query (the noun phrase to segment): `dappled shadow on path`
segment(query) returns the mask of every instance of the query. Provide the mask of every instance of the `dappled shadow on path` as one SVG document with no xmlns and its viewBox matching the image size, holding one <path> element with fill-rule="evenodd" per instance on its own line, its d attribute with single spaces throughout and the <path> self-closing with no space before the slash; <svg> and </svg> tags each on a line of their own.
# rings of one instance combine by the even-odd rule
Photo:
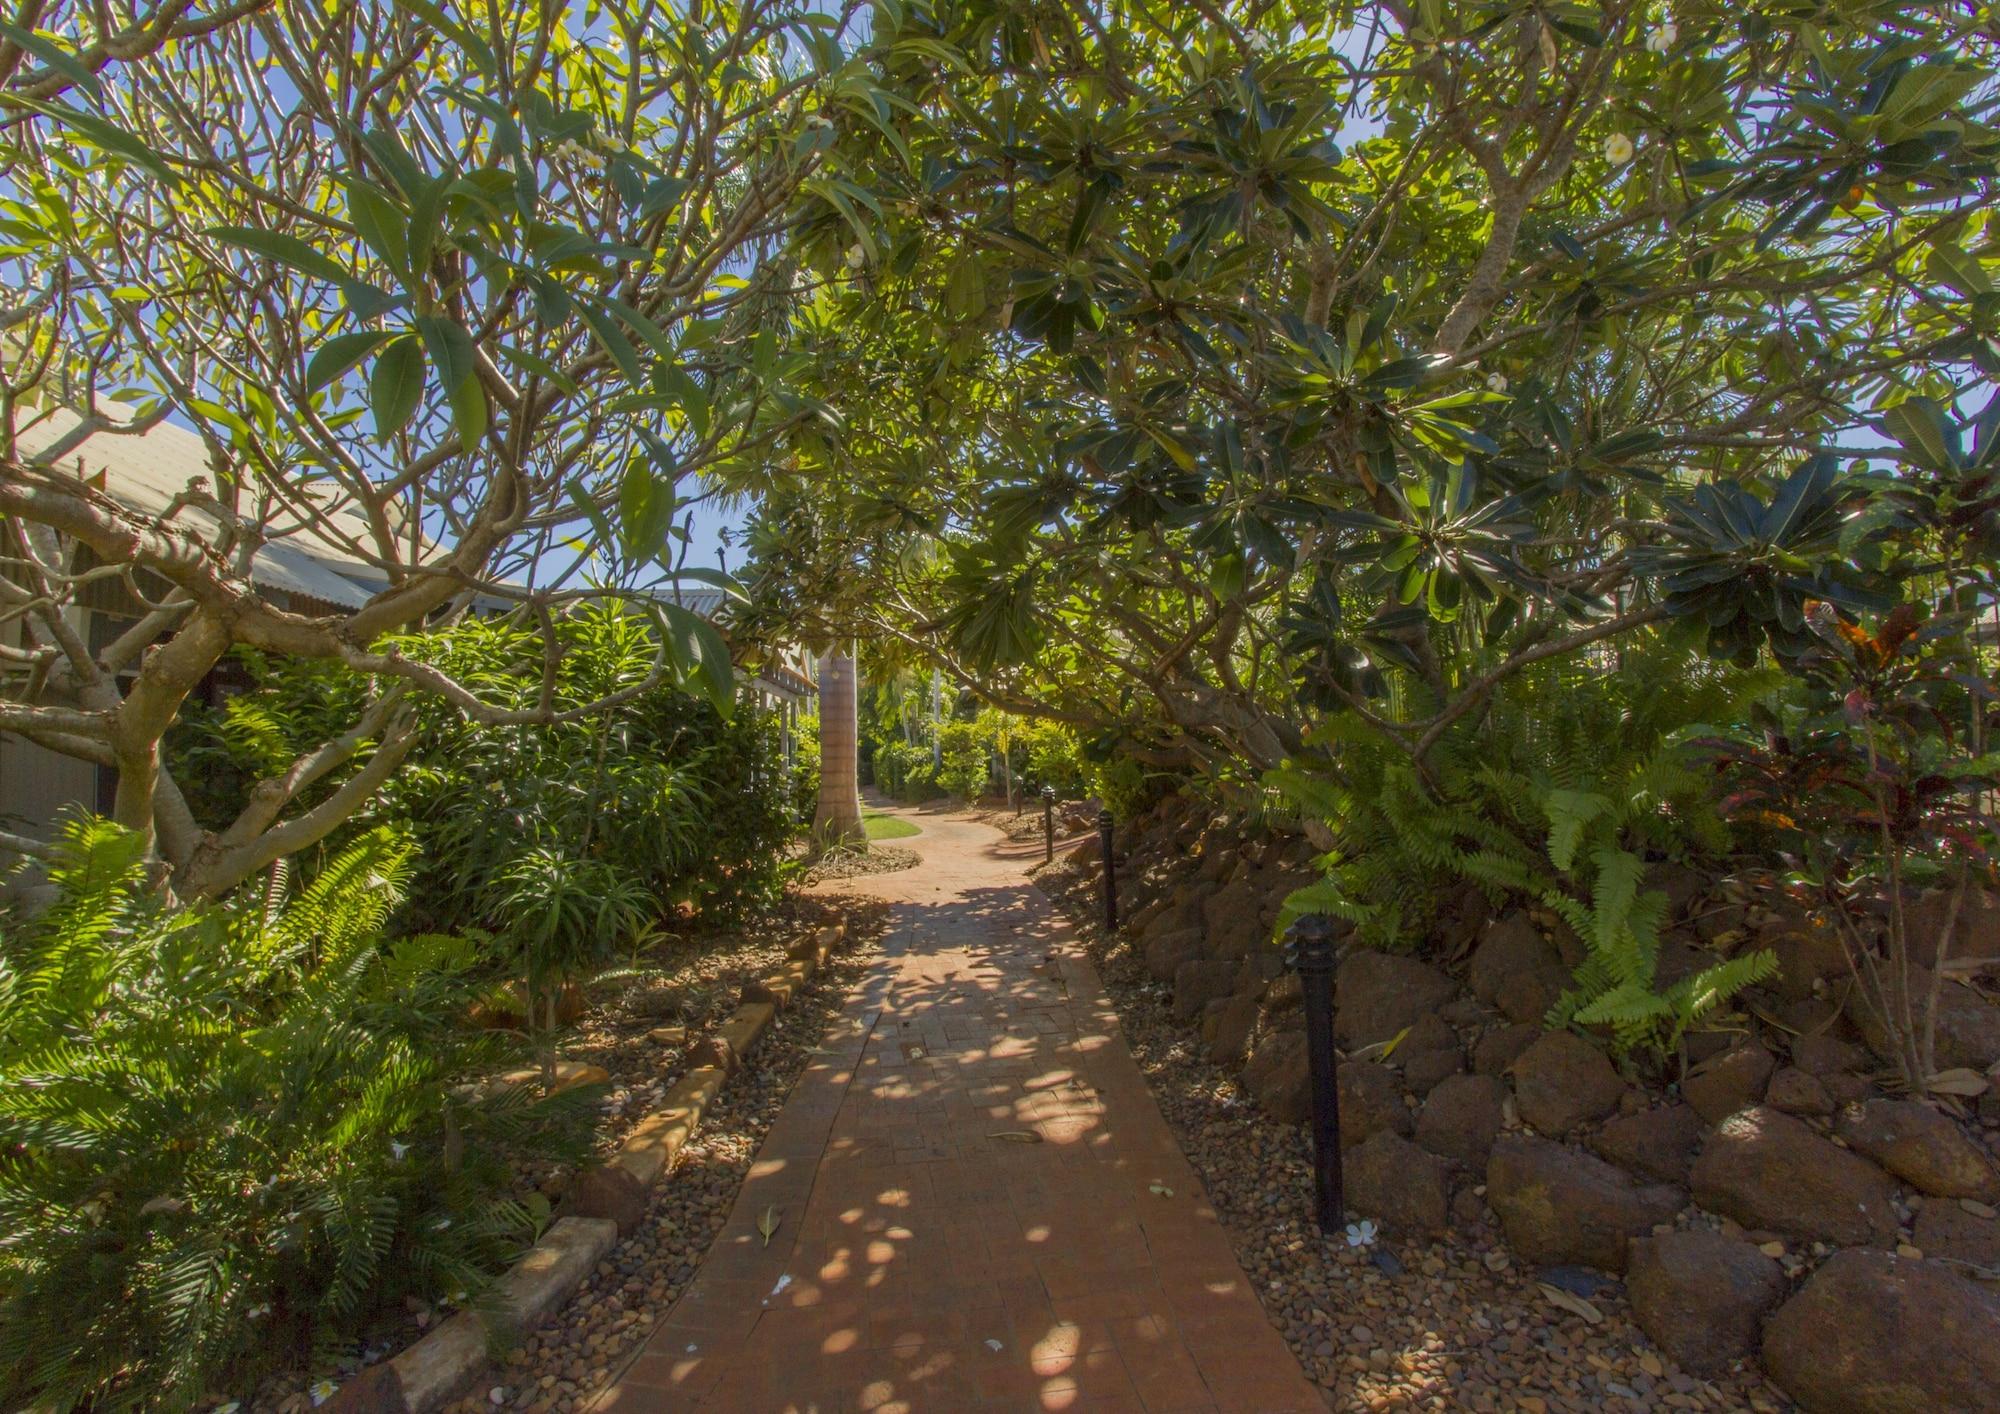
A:
<svg viewBox="0 0 2000 1414">
<path fill-rule="evenodd" d="M 599 1410 L 1323 1409 L 1264 1316 L 1191 1172 L 1148 1096 L 1094 975 L 1054 910 L 1022 883 L 1016 847 L 994 848 L 991 832 L 950 817 L 931 817 L 925 865 L 897 879 L 904 891 L 881 956 L 775 1123 L 728 1224 L 696 1280 Z"/>
</svg>

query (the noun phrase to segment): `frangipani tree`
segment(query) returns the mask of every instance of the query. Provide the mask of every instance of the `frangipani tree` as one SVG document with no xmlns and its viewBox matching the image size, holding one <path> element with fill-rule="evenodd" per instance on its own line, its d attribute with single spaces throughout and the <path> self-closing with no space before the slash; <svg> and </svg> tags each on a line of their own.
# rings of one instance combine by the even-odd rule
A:
<svg viewBox="0 0 2000 1414">
<path fill-rule="evenodd" d="M 486 723 L 543 720 L 600 709 L 542 693 L 535 709 L 501 708 L 385 636 L 495 603 L 534 625 L 580 595 L 714 576 L 682 567 L 683 514 L 704 469 L 770 444 L 820 409 L 790 389 L 783 320 L 791 267 L 769 258 L 821 205 L 865 199 L 835 155 L 843 134 L 888 109 L 849 33 L 852 11 L 789 1 L 479 5 L 411 0 L 329 8 L 287 0 L 167 6 L 153 11 L 31 0 L 0 26 L 0 257 L 8 293 L 0 303 L 0 730 L 117 771 L 115 818 L 147 837 L 184 895 L 214 894 L 333 828 L 394 770 L 412 739 L 410 694 L 437 693 Z M 352 727 L 255 788 L 242 818 L 213 835 L 197 829 L 161 759 L 160 740 L 189 692 L 237 645 L 341 662 L 373 680 L 372 702 Z M 213 474 L 154 514 L 76 475 L 78 449 L 146 431 L 167 419 L 205 441 Z M 252 577 L 259 547 L 294 538 L 323 545 L 378 572 L 381 589 L 351 612 L 296 607 Z M 654 676 L 697 682 L 727 702 L 730 650 L 707 623 L 669 602 L 655 605 L 663 648 Z M 98 644 L 75 632 L 70 611 L 102 580 L 126 585 L 145 607 L 131 630 Z M 315 780 L 362 761 L 334 796 L 306 810 L 294 804 Z"/>
<path fill-rule="evenodd" d="M 1974 10 L 1858 4 L 1820 11 L 1701 4 L 1320 4 L 1210 7 L 899 5 L 878 10 L 875 30 L 904 103 L 877 161 L 898 187 L 874 208 L 827 211 L 802 231 L 804 260 L 828 282 L 798 323 L 812 384 L 844 410 L 840 435 L 802 426 L 783 454 L 798 490 L 767 523 L 763 562 L 824 584 L 810 612 L 921 642 L 997 702 L 1121 728 L 1144 748 L 1261 768 L 1306 750 L 1299 726 L 1324 708 L 1362 712 L 1419 757 L 1511 671 L 1677 618 L 1704 624 L 1718 653 L 1801 647 L 1811 601 L 1862 611 L 1932 560 L 1924 544 L 1865 514 L 1857 461 L 1896 483 L 1982 407 L 1996 357 L 1994 36 Z M 1949 492 L 1992 546 L 1989 438 Z"/>
</svg>

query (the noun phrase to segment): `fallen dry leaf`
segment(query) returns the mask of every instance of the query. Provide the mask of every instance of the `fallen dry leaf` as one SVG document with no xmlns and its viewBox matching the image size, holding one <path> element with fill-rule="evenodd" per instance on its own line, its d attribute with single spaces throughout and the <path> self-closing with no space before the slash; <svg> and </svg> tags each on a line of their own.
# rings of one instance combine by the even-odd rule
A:
<svg viewBox="0 0 2000 1414">
<path fill-rule="evenodd" d="M 1581 1317 L 1592 1324 L 1601 1323 L 1604 1318 L 1603 1313 L 1589 1301 L 1547 1283 L 1538 1283 L 1543 1296 L 1552 1304 Z"/>
</svg>

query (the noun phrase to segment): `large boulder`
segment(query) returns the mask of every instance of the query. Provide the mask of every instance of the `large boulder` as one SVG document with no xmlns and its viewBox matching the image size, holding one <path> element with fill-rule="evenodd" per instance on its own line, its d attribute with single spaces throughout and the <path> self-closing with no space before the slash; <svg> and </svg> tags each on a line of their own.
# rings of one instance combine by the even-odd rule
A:
<svg viewBox="0 0 2000 1414">
<path fill-rule="evenodd" d="M 1506 1087 L 1497 1077 L 1482 1075 L 1455 1075 L 1442 1080 L 1431 1090 L 1417 1119 L 1415 1141 L 1427 1150 L 1457 1162 L 1476 1172 L 1484 1172 L 1494 1142 L 1503 1128 Z"/>
<path fill-rule="evenodd" d="M 1918 1214 L 1913 1231 L 1913 1241 L 1926 1257 L 1959 1261 L 2000 1271 L 2000 1219 L 1980 1215 L 1955 1202 L 1927 1202 Z"/>
<path fill-rule="evenodd" d="M 1525 1050 L 1544 1034 L 1542 1027 L 1532 1023 L 1514 1023 L 1494 1027 L 1482 1033 L 1474 1043 L 1472 1056 L 1473 1068 L 1476 1073 L 1498 1076 L 1505 1073 Z"/>
<path fill-rule="evenodd" d="M 1837 1132 L 1852 1149 L 1869 1156 L 1889 1171 L 1930 1195 L 1991 1201 L 2000 1196 L 2000 1174 L 1982 1148 L 1970 1140 L 1952 1120 L 1921 1102 L 1878 1098 L 1843 1108 L 1837 1122 Z"/>
<path fill-rule="evenodd" d="M 1399 1052 L 1397 1058 L 1406 1086 L 1410 1092 L 1419 1097 L 1427 1096 L 1436 1085 L 1446 1078 L 1461 1074 L 1464 1070 L 1464 1056 L 1460 1049 L 1454 1047 L 1427 1049 L 1405 1055 Z"/>
<path fill-rule="evenodd" d="M 1753 1039 L 1708 1060 L 1688 1075 L 1681 1087 L 1684 1097 L 1705 1122 L 1712 1125 L 1761 1100 L 1776 1068 L 1775 1059 L 1761 1043 Z"/>
<path fill-rule="evenodd" d="M 1281 1123 L 1298 1123 L 1306 1117 L 1311 1106 L 1305 1037 L 1301 1031 L 1269 1033 L 1259 1044 L 1242 1071 L 1241 1082 L 1268 1115 Z"/>
<path fill-rule="evenodd" d="M 1336 1067 L 1341 1143 L 1343 1149 L 1361 1144 L 1378 1133 L 1386 1131 L 1405 1136 L 1411 1132 L 1412 1122 L 1395 1074 L 1386 1066 L 1376 1061 L 1345 1061 Z"/>
<path fill-rule="evenodd" d="M 1946 951 L 1946 959 L 2000 958 L 2000 893 L 1976 889 L 1968 891 L 1957 904 L 1955 921 Z M 1912 959 L 1927 968 L 1935 967 L 1947 920 L 1953 918 L 1953 890 L 1939 889 L 1926 892 L 1908 904 L 1905 925 Z"/>
<path fill-rule="evenodd" d="M 1209 1003 L 1204 1012 L 1202 1033 L 1211 1063 L 1223 1066 L 1236 1065 L 1244 1059 L 1261 1010 L 1258 996 L 1236 995 Z"/>
<path fill-rule="evenodd" d="M 1540 1022 L 1571 983 L 1571 976 L 1554 947 L 1524 914 L 1514 911 L 1490 923 L 1470 962 L 1467 981 L 1475 995 L 1517 1022 Z"/>
<path fill-rule="evenodd" d="M 1601 1157 L 1634 1174 L 1657 1181 L 1685 1185 L 1702 1135 L 1701 1120 L 1688 1105 L 1675 1103 L 1613 1118 L 1591 1137 L 1591 1146 Z"/>
<path fill-rule="evenodd" d="M 1188 1022 L 1199 1016 L 1209 1002 L 1230 996 L 1235 988 L 1238 968 L 1236 962 L 1195 958 L 1180 963 L 1174 974 L 1173 1013 L 1178 1021 Z"/>
<path fill-rule="evenodd" d="M 1654 1342 L 1692 1375 L 1709 1376 L 1756 1351 L 1762 1318 L 1785 1294 L 1788 1280 L 1779 1264 L 1747 1242 L 1706 1229 L 1699 1228 L 1634 1239 L 1629 1246 L 1626 1287 L 1635 1320 Z"/>
<path fill-rule="evenodd" d="M 1153 931 L 1144 943 L 1143 956 L 1148 975 L 1156 981 L 1172 983 L 1183 963 L 1200 959 L 1204 954 L 1202 930 L 1197 926 Z"/>
<path fill-rule="evenodd" d="M 1641 1186 L 1622 1171 L 1594 1157 L 1542 1138 L 1504 1134 L 1494 1144 L 1487 1168 L 1487 1196 L 1515 1253 L 1529 1262 L 1549 1265 L 1576 1264 L 1620 1272 L 1626 1267 L 1628 1239 L 1649 1234 L 1655 1225 L 1671 1222 L 1685 1201 L 1682 1192 L 1668 1185 Z"/>
<path fill-rule="evenodd" d="M 1242 958 L 1269 940 L 1260 919 L 1262 895 L 1253 877 L 1229 884 L 1208 898 L 1202 906 L 1208 950 L 1216 957 L 1234 960 Z"/>
<path fill-rule="evenodd" d="M 1860 1046 L 1823 1033 L 1796 1036 L 1790 1043 L 1793 1065 L 1806 1073 L 1819 1077 L 1837 1073 L 1863 1071 L 1870 1063 L 1869 1053 Z"/>
<path fill-rule="evenodd" d="M 1427 1095 L 1439 1081 L 1464 1069 L 1463 1051 L 1456 1032 L 1441 1016 L 1431 1012 L 1413 1024 L 1395 1050 L 1393 1060 L 1403 1076 L 1405 1087 L 1418 1096 Z"/>
<path fill-rule="evenodd" d="M 1752 940 L 1751 949 L 1769 949 L 1774 955 L 1778 970 L 1770 985 L 1787 1001 L 1813 996 L 1816 982 L 1835 982 L 1850 975 L 1846 952 L 1836 931 L 1804 916 L 1795 915 L 1767 926 Z"/>
<path fill-rule="evenodd" d="M 1824 1116 L 1833 1113 L 1834 1103 L 1826 1085 L 1820 1077 L 1795 1066 L 1788 1066 L 1779 1069 L 1769 1082 L 1764 1100 L 1773 1107 L 1795 1115 L 1810 1116 Z"/>
<path fill-rule="evenodd" d="M 1947 981 L 1938 991 L 1935 1015 L 1935 1062 L 1940 1069 L 1965 1067 L 1983 1071 L 2000 1061 L 2000 1007 L 1954 981 Z M 1884 1059 L 1894 1061 L 1897 1053 L 1877 1007 L 1859 995 L 1852 1016 L 1869 1048 Z M 1909 970 L 1913 997 L 1920 999 L 1929 996 L 1931 973 L 1913 963 Z"/>
<path fill-rule="evenodd" d="M 1654 864 L 1647 870 L 1643 888 L 1660 891 L 1667 900 L 1667 916 L 1674 919 L 1685 918 L 1696 904 L 1708 893 L 1714 880 L 1708 873 L 1684 864 L 1668 861 Z"/>
<path fill-rule="evenodd" d="M 1857 1249 L 1835 1253 L 1767 1324 L 1761 1362 L 1772 1380 L 1811 1414 L 1993 1414 L 2000 1401 L 2000 1296 L 1958 1275 L 1941 1263 Z"/>
<path fill-rule="evenodd" d="M 1449 1226 L 1450 1196 L 1448 1169 L 1443 1161 L 1390 1130 L 1381 1130 L 1343 1156 L 1343 1185 L 1346 1202 L 1358 1213 L 1385 1221 L 1400 1235 L 1443 1233 Z"/>
<path fill-rule="evenodd" d="M 1350 954 L 1340 965 L 1337 977 L 1336 1037 L 1345 1051 L 1387 1041 L 1457 995 L 1458 985 L 1444 972 L 1417 959 L 1364 949 Z"/>
<path fill-rule="evenodd" d="M 1542 1134 L 1558 1137 L 1586 1122 L 1602 1118 L 1616 1110 L 1626 1087 L 1604 1053 L 1585 1039 L 1569 1031 L 1550 1031 L 1539 1038 L 1514 1061 L 1512 1071 L 1520 1116 Z"/>
<path fill-rule="evenodd" d="M 1832 1143 L 1798 1119 L 1769 1107 L 1755 1107 L 1729 1117 L 1708 1137 L 1690 1172 L 1690 1186 L 1698 1203 L 1748 1226 L 1841 1245 L 1892 1245 L 1898 1233 L 1898 1219 L 1893 1207 L 1894 1184 L 1887 1174 L 1871 1162 Z"/>
</svg>

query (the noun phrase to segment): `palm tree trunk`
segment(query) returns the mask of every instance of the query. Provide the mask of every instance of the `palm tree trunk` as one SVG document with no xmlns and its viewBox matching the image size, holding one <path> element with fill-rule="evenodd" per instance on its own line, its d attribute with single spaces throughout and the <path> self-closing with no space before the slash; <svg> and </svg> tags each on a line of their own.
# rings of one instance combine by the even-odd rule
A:
<svg viewBox="0 0 2000 1414">
<path fill-rule="evenodd" d="M 858 794 L 858 699 L 856 666 L 852 655 L 835 652 L 824 656 L 820 661 L 821 777 L 813 827 L 814 848 L 821 852 L 838 846 L 867 847 Z"/>
</svg>

